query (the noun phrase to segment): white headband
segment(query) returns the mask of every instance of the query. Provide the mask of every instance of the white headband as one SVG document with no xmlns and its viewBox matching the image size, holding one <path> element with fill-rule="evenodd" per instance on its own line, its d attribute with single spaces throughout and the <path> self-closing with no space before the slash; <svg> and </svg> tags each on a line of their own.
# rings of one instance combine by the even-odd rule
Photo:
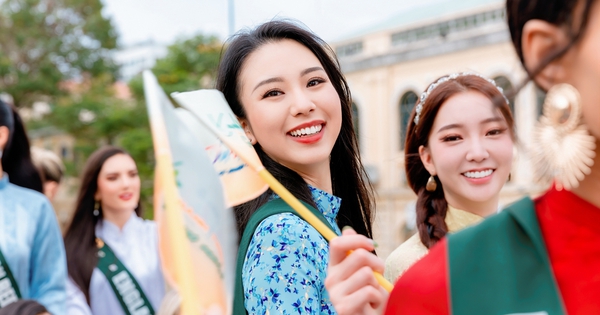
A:
<svg viewBox="0 0 600 315">
<path fill-rule="evenodd" d="M 464 76 L 476 76 L 484 79 L 496 87 L 503 96 L 507 104 L 509 104 L 508 100 L 504 94 L 503 89 L 496 84 L 494 80 L 485 77 L 481 75 L 476 73 L 466 72 L 460 73 L 454 73 L 443 77 L 439 79 L 430 85 L 420 96 L 418 105 L 416 107 L 416 114 L 414 120 L 415 125 L 418 125 L 420 115 L 422 111 L 423 105 L 429 95 L 436 87 L 445 82 L 456 79 L 456 78 Z"/>
</svg>

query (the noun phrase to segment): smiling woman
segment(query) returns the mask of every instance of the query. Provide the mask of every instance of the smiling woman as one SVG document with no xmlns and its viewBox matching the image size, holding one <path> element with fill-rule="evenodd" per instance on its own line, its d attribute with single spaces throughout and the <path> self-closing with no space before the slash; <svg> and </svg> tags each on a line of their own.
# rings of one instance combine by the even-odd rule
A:
<svg viewBox="0 0 600 315">
<path fill-rule="evenodd" d="M 137 313 L 154 314 L 154 310 L 158 308 L 164 293 L 164 282 L 158 255 L 158 235 L 154 222 L 144 220 L 138 216 L 142 210 L 139 202 L 140 192 L 140 180 L 135 162 L 128 153 L 119 148 L 109 146 L 98 149 L 90 156 L 83 171 L 74 216 L 64 238 L 67 257 L 69 280 L 67 286 L 67 313 L 74 315 L 113 314 L 132 314 Z"/>
<path fill-rule="evenodd" d="M 341 226 L 351 225 L 361 234 L 371 238 L 372 204 L 372 191 L 361 163 L 352 121 L 350 92 L 332 51 L 320 38 L 291 22 L 273 21 L 263 24 L 254 30 L 238 34 L 231 40 L 220 64 L 217 84 L 237 117 L 267 170 L 298 198 L 312 207 L 313 213 L 339 234 Z M 235 314 L 246 312 L 253 314 L 286 313 L 335 314 L 324 285 L 329 253 L 329 244 L 318 232 L 279 201 L 279 197 L 269 190 L 263 196 L 235 208 L 241 240 L 238 265 L 238 283 L 243 289 L 235 298 Z"/>
<path fill-rule="evenodd" d="M 386 262 L 385 275 L 388 280 L 394 281 L 428 252 L 428 249 L 450 232 L 455 232 L 478 222 L 497 211 L 500 191 L 509 176 L 512 162 L 514 133 L 512 116 L 508 105 L 500 89 L 490 80 L 474 74 L 462 73 L 443 77 L 431 84 L 423 94 L 409 121 L 406 142 L 406 172 L 410 186 L 418 196 L 416 209 L 418 233 L 412 237 L 391 253 Z"/>
<path fill-rule="evenodd" d="M 329 156 L 340 133 L 342 122 L 341 101 L 325 70 L 321 67 L 318 59 L 308 48 L 293 40 L 284 40 L 263 45 L 250 55 L 241 71 L 239 80 L 241 89 L 240 96 L 247 117 L 240 120 L 253 144 L 259 143 L 264 151 L 276 162 L 301 174 L 308 184 L 332 194 Z M 261 122 L 254 125 L 250 122 Z"/>
</svg>

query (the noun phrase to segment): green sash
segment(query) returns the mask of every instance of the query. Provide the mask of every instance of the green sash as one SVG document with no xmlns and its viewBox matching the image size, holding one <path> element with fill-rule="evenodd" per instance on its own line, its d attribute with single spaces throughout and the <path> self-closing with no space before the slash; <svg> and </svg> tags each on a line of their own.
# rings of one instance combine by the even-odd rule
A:
<svg viewBox="0 0 600 315">
<path fill-rule="evenodd" d="M 0 309 L 20 299 L 21 295 L 17 282 L 16 282 L 1 250 L 0 251 Z"/>
<path fill-rule="evenodd" d="M 566 314 L 552 270 L 542 236 L 532 200 L 528 198 L 524 198 L 505 209 L 500 213 L 484 221 L 478 225 L 448 237 L 448 248 L 450 291 L 452 314 L 534 314 L 561 315 Z"/>
<path fill-rule="evenodd" d="M 155 312 L 140 286 L 134 277 L 116 256 L 110 247 L 101 240 L 97 238 L 98 248 L 98 253 L 99 259 L 97 267 L 107 278 L 116 296 L 126 315 L 153 315 Z"/>
<path fill-rule="evenodd" d="M 300 217 L 283 199 L 277 198 L 266 203 L 253 214 L 252 215 L 245 229 L 241 240 L 237 258 L 235 287 L 234 296 L 233 315 L 243 315 L 247 314 L 245 307 L 245 298 L 242 277 L 243 266 L 246 254 L 255 231 L 258 226 L 262 221 L 271 216 L 282 213 L 291 213 Z M 306 203 L 302 202 L 305 206 L 329 228 L 333 231 L 335 231 L 320 211 L 315 209 Z"/>
</svg>

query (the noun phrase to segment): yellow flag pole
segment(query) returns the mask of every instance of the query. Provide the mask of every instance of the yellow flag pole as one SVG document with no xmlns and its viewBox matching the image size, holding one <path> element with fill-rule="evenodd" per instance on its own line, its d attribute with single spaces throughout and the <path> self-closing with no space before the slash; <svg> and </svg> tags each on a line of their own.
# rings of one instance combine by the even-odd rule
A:
<svg viewBox="0 0 600 315">
<path fill-rule="evenodd" d="M 278 181 L 263 167 L 258 172 L 259 176 L 266 182 L 268 183 L 269 187 L 285 201 L 306 221 L 312 226 L 329 241 L 330 241 L 338 236 L 309 210 Z M 394 286 L 388 281 L 378 272 L 374 272 L 374 275 L 380 285 L 389 292 L 391 292 Z"/>
<path fill-rule="evenodd" d="M 230 139 L 219 131 L 216 127 L 211 124 L 206 122 L 192 111 L 189 112 L 197 118 L 197 119 L 217 137 L 232 151 L 242 159 L 247 164 L 254 169 L 263 180 L 268 184 L 270 188 L 295 210 L 302 218 L 312 226 L 329 241 L 338 236 L 324 224 L 278 181 L 266 170 L 258 158 L 254 159 L 249 152 L 256 152 L 252 150 L 245 150 L 240 148 Z M 388 281 L 378 272 L 374 272 L 374 276 L 380 285 L 390 293 L 394 286 Z"/>
</svg>

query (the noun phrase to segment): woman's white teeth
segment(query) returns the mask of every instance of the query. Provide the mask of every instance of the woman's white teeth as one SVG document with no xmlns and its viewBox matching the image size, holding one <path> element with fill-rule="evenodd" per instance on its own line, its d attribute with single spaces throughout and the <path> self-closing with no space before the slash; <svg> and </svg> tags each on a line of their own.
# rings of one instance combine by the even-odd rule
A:
<svg viewBox="0 0 600 315">
<path fill-rule="evenodd" d="M 463 175 L 469 178 L 481 178 L 486 177 L 492 174 L 493 170 L 491 169 L 490 169 L 483 171 L 467 172 L 463 173 Z"/>
<path fill-rule="evenodd" d="M 322 127 L 322 125 L 316 125 L 318 126 L 313 126 L 296 130 L 290 132 L 291 135 L 297 137 L 303 136 L 307 136 L 315 134 L 321 131 Z"/>
</svg>

